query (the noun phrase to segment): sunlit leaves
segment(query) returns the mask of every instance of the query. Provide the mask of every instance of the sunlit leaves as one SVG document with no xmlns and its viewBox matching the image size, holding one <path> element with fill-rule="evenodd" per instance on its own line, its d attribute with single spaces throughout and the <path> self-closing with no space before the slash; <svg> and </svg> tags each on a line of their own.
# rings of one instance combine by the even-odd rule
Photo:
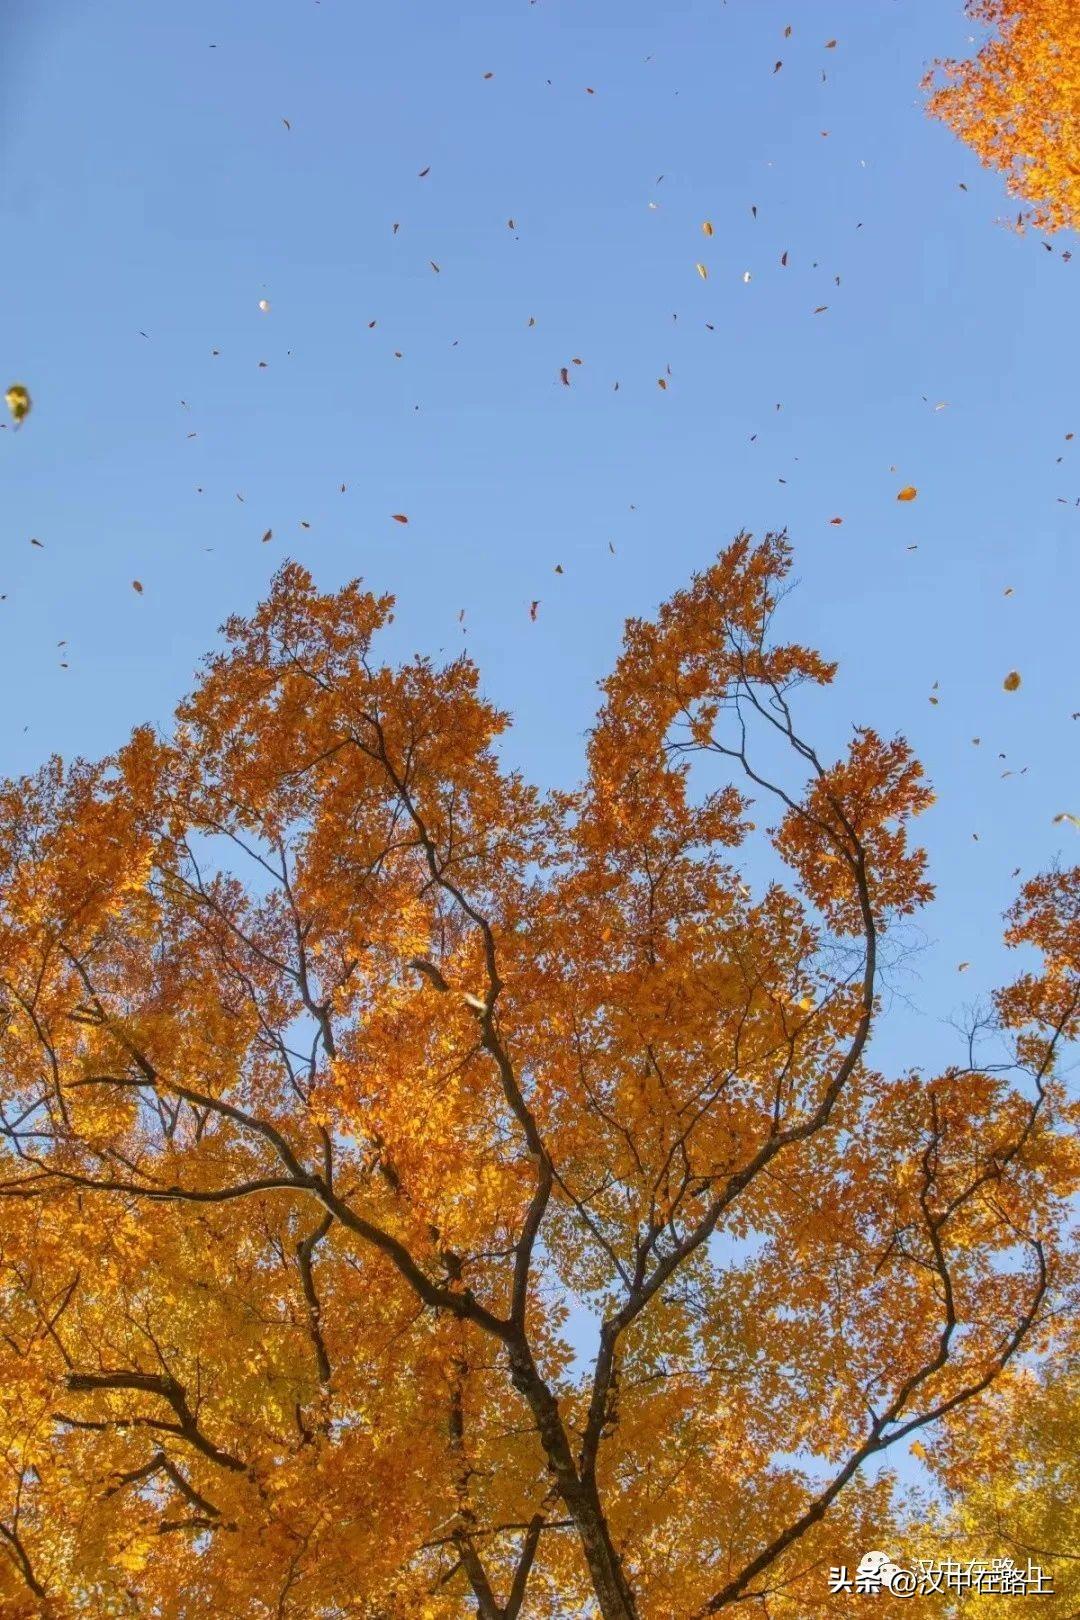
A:
<svg viewBox="0 0 1080 1620">
<path fill-rule="evenodd" d="M 993 31 L 976 56 L 967 60 L 942 62 L 928 77 L 929 111 L 971 146 L 984 165 L 1002 171 L 1010 193 L 1030 205 L 1030 222 L 1045 231 L 1080 225 L 1080 132 L 1076 112 L 1080 86 L 1080 11 L 1073 0 L 968 0 L 969 15 Z"/>
</svg>

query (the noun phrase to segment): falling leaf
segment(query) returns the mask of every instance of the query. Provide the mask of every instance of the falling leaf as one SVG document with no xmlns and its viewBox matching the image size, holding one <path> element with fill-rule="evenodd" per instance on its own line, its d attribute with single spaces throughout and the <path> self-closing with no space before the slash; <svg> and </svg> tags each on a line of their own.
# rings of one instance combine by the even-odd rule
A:
<svg viewBox="0 0 1080 1620">
<path fill-rule="evenodd" d="M 970 963 L 967 960 L 958 964 L 957 971 L 962 972 L 966 971 L 970 967 Z"/>
<path fill-rule="evenodd" d="M 785 250 L 781 256 L 780 263 L 781 267 L 786 267 L 788 263 L 788 251 Z"/>
<path fill-rule="evenodd" d="M 743 280 L 746 284 L 750 283 L 751 279 L 751 272 L 747 269 L 743 274 Z"/>
<path fill-rule="evenodd" d="M 535 622 L 537 620 L 538 612 L 538 608 L 540 604 L 540 599 L 534 599 L 530 605 L 530 619 Z"/>
<path fill-rule="evenodd" d="M 536 327 L 536 322 L 535 317 L 530 316 L 527 325 L 529 328 Z"/>
<path fill-rule="evenodd" d="M 1053 823 L 1058 824 L 1069 823 L 1080 831 L 1080 817 L 1070 813 L 1063 812 L 1053 816 Z"/>
<path fill-rule="evenodd" d="M 309 530 L 311 526 L 309 521 L 304 520 L 300 520 L 300 526 L 306 530 Z"/>
<path fill-rule="evenodd" d="M 702 225 L 702 232 L 707 237 L 712 237 L 714 234 L 714 229 L 712 223 L 706 220 Z"/>
<path fill-rule="evenodd" d="M 290 121 L 286 118 L 282 118 L 282 122 L 284 126 L 287 130 L 291 130 L 291 125 Z"/>
<path fill-rule="evenodd" d="M 561 575 L 565 572 L 561 564 L 557 564 L 554 569 L 555 573 Z"/>
<path fill-rule="evenodd" d="M 792 25 L 786 25 L 784 32 L 784 37 L 786 38 L 791 37 L 792 33 Z"/>
<path fill-rule="evenodd" d="M 830 39 L 826 44 L 824 48 L 831 49 L 836 48 L 837 44 L 837 39 Z"/>
<path fill-rule="evenodd" d="M 1008 692 L 1015 692 L 1021 687 L 1021 677 L 1018 671 L 1015 670 L 1008 673 L 1003 682 L 1003 689 Z"/>
<path fill-rule="evenodd" d="M 268 528 L 262 536 L 262 543 L 268 543 L 272 538 L 272 529 Z"/>
<path fill-rule="evenodd" d="M 1014 594 L 1014 588 L 1010 586 L 1005 588 L 1003 592 L 1004 596 L 1008 597 Z"/>
<path fill-rule="evenodd" d="M 418 172 L 418 177 L 423 178 L 427 176 L 430 172 L 430 165 Z"/>
<path fill-rule="evenodd" d="M 667 382 L 665 378 L 662 377 L 657 379 L 658 385 L 661 389 L 666 390 L 667 388 Z"/>
<path fill-rule="evenodd" d="M 270 308 L 270 304 L 268 300 L 264 298 L 259 300 L 258 307 L 264 313 L 269 312 Z"/>
<path fill-rule="evenodd" d="M 407 515 L 399 513 L 394 513 L 392 517 L 394 521 L 400 524 L 406 524 L 410 521 Z"/>
<path fill-rule="evenodd" d="M 695 266 L 699 275 L 703 279 L 708 279 L 708 269 L 703 263 L 699 262 Z"/>
<path fill-rule="evenodd" d="M 562 367 L 560 370 L 560 377 L 563 385 L 570 387 L 569 371 L 568 367 Z"/>
<path fill-rule="evenodd" d="M 30 543 L 31 545 L 40 549 L 44 549 L 44 546 L 42 542 L 36 538 L 31 538 Z"/>
<path fill-rule="evenodd" d="M 915 486 L 909 485 L 902 488 L 897 494 L 896 499 L 901 502 L 909 502 L 915 500 L 918 492 Z"/>
<path fill-rule="evenodd" d="M 837 516 L 829 520 L 832 526 L 840 526 L 844 521 L 842 517 Z"/>
<path fill-rule="evenodd" d="M 817 306 L 813 312 L 815 315 L 827 311 L 828 306 Z"/>
<path fill-rule="evenodd" d="M 774 75 L 779 72 L 782 68 L 783 64 L 782 60 L 777 60 L 774 66 L 773 73 Z"/>
<path fill-rule="evenodd" d="M 432 260 L 428 260 L 431 267 L 435 273 L 441 273 L 439 264 Z"/>
<path fill-rule="evenodd" d="M 24 384 L 14 383 L 8 387 L 5 395 L 7 406 L 17 427 L 23 422 L 30 412 L 32 403 L 29 393 Z"/>
<path fill-rule="evenodd" d="M 143 584 L 137 579 L 132 581 L 132 589 L 138 594 L 143 594 Z"/>
<path fill-rule="evenodd" d="M 488 71 L 483 74 L 484 80 L 488 80 L 493 79 L 494 75 L 492 71 Z"/>
</svg>

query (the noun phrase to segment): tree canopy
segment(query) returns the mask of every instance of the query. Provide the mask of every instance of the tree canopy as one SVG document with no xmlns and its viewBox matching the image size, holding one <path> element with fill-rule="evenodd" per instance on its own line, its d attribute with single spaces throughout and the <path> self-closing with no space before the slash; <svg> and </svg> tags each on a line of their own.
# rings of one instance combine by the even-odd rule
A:
<svg viewBox="0 0 1080 1620">
<path fill-rule="evenodd" d="M 974 58 L 942 62 L 926 81 L 932 88 L 928 109 L 971 146 L 984 165 L 1002 171 L 1010 192 L 1029 205 L 1030 222 L 1043 229 L 1080 228 L 1080 12 L 1073 0 L 968 0 L 968 13 L 992 31 Z"/>
<path fill-rule="evenodd" d="M 772 631 L 792 557 L 785 537 L 742 535 L 650 621 L 630 620 L 573 791 L 540 791 L 504 762 L 507 717 L 484 696 L 471 661 L 380 663 L 377 643 L 394 605 L 355 584 L 328 596 L 288 563 L 253 617 L 232 619 L 167 739 L 142 728 L 110 759 L 48 766 L 0 789 L 2 1020 L 0 1614 L 49 1616 L 257 1617 L 705 1619 L 763 1593 L 774 1617 L 831 1613 L 823 1572 L 841 1547 L 871 1547 L 893 1521 L 889 1477 L 862 1467 L 916 1436 L 949 1435 L 958 1472 L 976 1455 L 964 1417 L 1054 1343 L 1077 1280 L 1065 1228 L 1077 1182 L 1076 1109 L 1058 1075 L 1061 1050 L 1080 1030 L 1080 869 L 1047 871 L 1024 885 L 1006 922 L 1023 970 L 993 996 L 1001 1062 L 970 1053 L 940 1074 L 875 1067 L 883 940 L 932 896 L 911 821 L 933 798 L 908 744 L 860 724 L 838 760 L 822 759 L 798 717 L 799 688 L 829 685 L 837 665 Z"/>
</svg>

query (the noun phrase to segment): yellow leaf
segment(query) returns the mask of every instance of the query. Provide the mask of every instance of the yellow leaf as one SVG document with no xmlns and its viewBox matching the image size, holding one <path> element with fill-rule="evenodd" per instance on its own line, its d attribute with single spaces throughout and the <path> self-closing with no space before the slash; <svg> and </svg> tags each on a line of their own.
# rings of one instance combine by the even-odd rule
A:
<svg viewBox="0 0 1080 1620">
<path fill-rule="evenodd" d="M 6 391 L 6 402 L 10 412 L 16 424 L 20 424 L 30 412 L 31 406 L 31 399 L 27 389 L 23 384 L 13 383 Z"/>
<path fill-rule="evenodd" d="M 705 221 L 702 225 L 703 234 L 707 237 L 712 237 L 714 233 L 713 225 L 709 221 Z"/>
<path fill-rule="evenodd" d="M 917 495 L 917 487 L 909 485 L 901 489 L 896 496 L 897 500 L 903 502 L 909 502 L 914 500 Z"/>
<path fill-rule="evenodd" d="M 1014 692 L 1020 688 L 1021 684 L 1021 677 L 1018 671 L 1015 670 L 1008 673 L 1003 682 L 1003 689 L 1008 692 Z"/>
<path fill-rule="evenodd" d="M 702 263 L 699 262 L 695 265 L 697 270 L 702 279 L 708 279 L 708 268 Z"/>
</svg>

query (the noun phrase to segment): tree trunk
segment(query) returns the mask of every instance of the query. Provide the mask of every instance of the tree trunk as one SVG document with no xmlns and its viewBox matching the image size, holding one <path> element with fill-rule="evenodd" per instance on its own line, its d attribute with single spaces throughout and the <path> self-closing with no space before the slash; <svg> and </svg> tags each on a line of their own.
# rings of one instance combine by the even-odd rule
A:
<svg viewBox="0 0 1080 1620">
<path fill-rule="evenodd" d="M 624 1572 L 619 1555 L 611 1537 L 593 1481 L 580 1478 L 556 1400 L 538 1372 L 527 1343 L 521 1342 L 510 1347 L 511 1380 L 527 1402 L 536 1421 L 541 1443 L 568 1513 L 576 1525 L 602 1620 L 638 1620 L 637 1604 Z"/>
</svg>

